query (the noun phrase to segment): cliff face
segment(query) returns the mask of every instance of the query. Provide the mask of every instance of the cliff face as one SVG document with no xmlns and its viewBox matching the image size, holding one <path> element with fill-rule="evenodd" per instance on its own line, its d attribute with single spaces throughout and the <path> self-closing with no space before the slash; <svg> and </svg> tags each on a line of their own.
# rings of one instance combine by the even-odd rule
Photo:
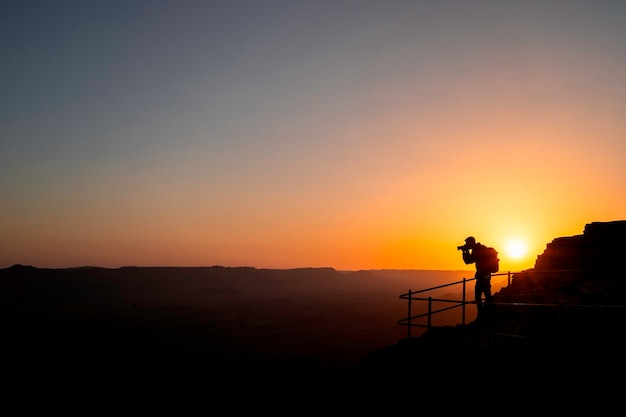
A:
<svg viewBox="0 0 626 417">
<path fill-rule="evenodd" d="M 499 302 L 552 302 L 578 304 L 626 304 L 626 282 L 621 271 L 625 268 L 623 255 L 626 251 L 626 220 L 609 222 L 596 222 L 585 225 L 583 234 L 557 238 L 548 244 L 543 253 L 538 256 L 534 268 L 515 274 L 510 285 L 496 294 Z"/>
<path fill-rule="evenodd" d="M 574 236 L 557 238 L 548 244 L 544 252 L 538 256 L 535 265 L 535 270 L 584 270 L 595 273 L 595 277 L 599 279 L 604 278 L 603 275 L 614 273 L 624 268 L 622 254 L 626 253 L 626 219 L 620 221 L 590 223 L 585 226 L 583 234 Z"/>
</svg>

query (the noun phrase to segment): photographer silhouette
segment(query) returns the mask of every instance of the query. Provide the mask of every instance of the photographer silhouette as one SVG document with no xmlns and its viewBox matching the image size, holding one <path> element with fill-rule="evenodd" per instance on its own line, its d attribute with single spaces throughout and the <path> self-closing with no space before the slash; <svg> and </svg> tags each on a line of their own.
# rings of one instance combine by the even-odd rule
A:
<svg viewBox="0 0 626 417">
<path fill-rule="evenodd" d="M 484 315 L 485 309 L 492 300 L 491 287 L 491 273 L 488 265 L 489 259 L 486 246 L 476 241 L 475 237 L 471 236 L 465 239 L 466 244 L 456 248 L 462 251 L 462 257 L 465 264 L 475 263 L 476 269 L 475 277 L 476 281 L 474 294 L 477 307 L 478 319 Z M 485 304 L 483 304 L 482 296 L 484 295 Z"/>
</svg>

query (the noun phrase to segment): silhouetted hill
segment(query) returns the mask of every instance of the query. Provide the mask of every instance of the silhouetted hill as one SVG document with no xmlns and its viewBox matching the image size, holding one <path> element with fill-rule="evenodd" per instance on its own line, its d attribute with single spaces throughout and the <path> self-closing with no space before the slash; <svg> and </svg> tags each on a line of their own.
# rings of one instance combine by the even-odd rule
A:
<svg viewBox="0 0 626 417">
<path fill-rule="evenodd" d="M 1 355 L 6 361 L 5 376 L 22 384 L 34 378 L 49 386 L 59 386 L 59 375 L 74 389 L 78 386 L 101 389 L 112 383 L 144 391 L 146 387 L 204 387 L 216 381 L 225 389 L 236 386 L 239 390 L 259 384 L 322 379 L 337 382 L 351 380 L 368 353 L 398 340 L 405 330 L 394 323 L 405 313 L 405 304 L 397 297 L 408 288 L 435 285 L 468 277 L 472 271 L 338 271 L 332 268 L 260 269 L 249 267 L 126 267 L 111 269 L 92 266 L 58 269 L 15 265 L 0 271 L 0 324 L 3 336 Z"/>
<path fill-rule="evenodd" d="M 435 327 L 418 337 L 400 339 L 397 344 L 371 353 L 363 363 L 363 378 L 372 382 L 401 378 L 409 374 L 419 374 L 423 377 L 421 386 L 453 374 L 473 375 L 475 383 L 488 384 L 498 380 L 498 387 L 519 386 L 521 382 L 532 384 L 535 389 L 549 385 L 579 389 L 611 386 L 613 379 L 622 377 L 626 370 L 624 332 L 626 320 L 626 284 L 622 254 L 626 253 L 626 220 L 610 222 L 595 222 L 586 225 L 582 235 L 557 238 L 548 244 L 544 252 L 538 256 L 534 268 L 514 274 L 510 285 L 503 288 L 494 295 L 494 308 L 488 319 L 474 321 L 465 326 L 460 325 Z"/>
</svg>

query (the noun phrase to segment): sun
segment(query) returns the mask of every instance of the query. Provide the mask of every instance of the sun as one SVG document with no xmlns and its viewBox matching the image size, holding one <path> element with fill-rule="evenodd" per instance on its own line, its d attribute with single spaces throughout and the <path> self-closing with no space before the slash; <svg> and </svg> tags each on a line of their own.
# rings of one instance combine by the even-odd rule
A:
<svg viewBox="0 0 626 417">
<path fill-rule="evenodd" d="M 523 240 L 516 238 L 512 238 L 507 241 L 505 248 L 507 256 L 513 259 L 521 259 L 526 255 L 527 251 L 527 244 Z"/>
</svg>

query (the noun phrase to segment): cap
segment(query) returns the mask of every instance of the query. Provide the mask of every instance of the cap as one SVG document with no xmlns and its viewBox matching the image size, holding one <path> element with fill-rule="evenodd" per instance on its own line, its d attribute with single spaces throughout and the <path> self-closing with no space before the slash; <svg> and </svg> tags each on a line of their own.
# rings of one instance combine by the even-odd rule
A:
<svg viewBox="0 0 626 417">
<path fill-rule="evenodd" d="M 476 242 L 475 238 L 472 236 L 470 236 L 465 239 L 465 241 L 466 243 L 471 244 L 475 244 Z"/>
</svg>

